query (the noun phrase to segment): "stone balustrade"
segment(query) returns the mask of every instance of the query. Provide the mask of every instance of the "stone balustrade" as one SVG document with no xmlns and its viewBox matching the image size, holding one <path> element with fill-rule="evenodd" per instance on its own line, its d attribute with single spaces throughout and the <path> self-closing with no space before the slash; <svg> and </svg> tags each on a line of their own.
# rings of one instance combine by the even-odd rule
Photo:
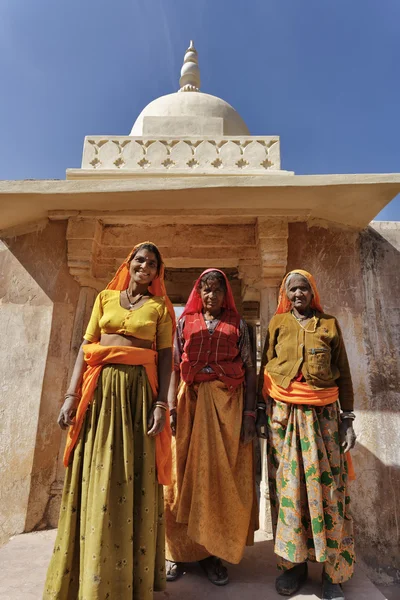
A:
<svg viewBox="0 0 400 600">
<path fill-rule="evenodd" d="M 263 174 L 273 172 L 282 173 L 280 165 L 280 141 L 278 136 L 248 137 L 226 137 L 215 139 L 193 138 L 168 138 L 150 139 L 142 137 L 86 136 L 84 143 L 82 169 L 95 171 L 103 170 L 136 172 L 142 174 L 150 173 L 169 174 L 177 173 L 194 174 Z"/>
</svg>

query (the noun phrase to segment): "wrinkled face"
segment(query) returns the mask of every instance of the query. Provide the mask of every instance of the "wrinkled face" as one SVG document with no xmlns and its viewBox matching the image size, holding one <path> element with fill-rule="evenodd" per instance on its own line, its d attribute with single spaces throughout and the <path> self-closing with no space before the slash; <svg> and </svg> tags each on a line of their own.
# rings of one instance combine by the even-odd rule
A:
<svg viewBox="0 0 400 600">
<path fill-rule="evenodd" d="M 130 263 L 129 272 L 130 272 L 131 280 L 138 284 L 145 285 L 150 285 L 151 283 L 157 275 L 158 263 L 156 255 L 152 252 L 146 249 L 140 249 L 132 259 Z"/>
<path fill-rule="evenodd" d="M 224 300 L 225 296 L 225 292 L 219 281 L 214 279 L 209 279 L 208 281 L 201 284 L 200 293 L 204 309 L 213 312 L 218 312 L 222 307 Z"/>
<path fill-rule="evenodd" d="M 313 296 L 310 286 L 306 279 L 299 275 L 294 275 L 296 276 L 291 277 L 289 285 L 286 289 L 287 295 L 292 306 L 292 308 L 296 308 L 301 313 L 307 310 L 311 303 Z"/>
</svg>

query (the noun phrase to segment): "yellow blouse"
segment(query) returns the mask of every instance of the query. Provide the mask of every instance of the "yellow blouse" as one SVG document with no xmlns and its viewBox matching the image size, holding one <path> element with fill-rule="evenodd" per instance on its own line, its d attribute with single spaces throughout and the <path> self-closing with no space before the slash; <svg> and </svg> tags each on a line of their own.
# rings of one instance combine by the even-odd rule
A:
<svg viewBox="0 0 400 600">
<path fill-rule="evenodd" d="M 139 339 L 155 342 L 157 350 L 172 347 L 172 322 L 163 298 L 154 296 L 138 308 L 129 310 L 124 308 L 120 305 L 120 291 L 114 290 L 104 290 L 97 296 L 84 338 L 90 342 L 96 342 L 100 340 L 101 334 L 120 334 L 135 337 Z"/>
</svg>

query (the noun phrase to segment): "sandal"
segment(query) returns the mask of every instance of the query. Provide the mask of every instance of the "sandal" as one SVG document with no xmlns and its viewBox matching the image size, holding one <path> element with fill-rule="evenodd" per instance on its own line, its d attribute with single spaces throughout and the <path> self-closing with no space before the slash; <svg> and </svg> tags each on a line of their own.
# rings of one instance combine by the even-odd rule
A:
<svg viewBox="0 0 400 600">
<path fill-rule="evenodd" d="M 345 600 L 345 598 L 341 584 L 334 584 L 329 581 L 324 574 L 323 578 L 322 591 L 322 600 Z"/>
<path fill-rule="evenodd" d="M 211 556 L 199 561 L 199 563 L 202 568 L 207 576 L 210 582 L 218 586 L 222 586 L 227 584 L 229 580 L 227 568 L 225 567 L 220 559 L 214 556 Z"/>
<path fill-rule="evenodd" d="M 167 582 L 171 582 L 176 580 L 177 578 L 183 574 L 183 571 L 182 564 L 183 563 L 166 560 L 166 578 Z"/>
<path fill-rule="evenodd" d="M 277 591 L 280 595 L 289 596 L 293 594 L 299 590 L 302 584 L 306 581 L 308 574 L 308 568 L 307 563 L 300 563 L 292 568 L 285 571 L 276 579 L 275 586 Z"/>
</svg>

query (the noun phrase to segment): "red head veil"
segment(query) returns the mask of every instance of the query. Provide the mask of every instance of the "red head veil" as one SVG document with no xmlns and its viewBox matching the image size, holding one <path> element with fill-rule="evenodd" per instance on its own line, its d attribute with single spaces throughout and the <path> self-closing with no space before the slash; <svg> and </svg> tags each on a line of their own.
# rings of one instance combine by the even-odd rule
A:
<svg viewBox="0 0 400 600">
<path fill-rule="evenodd" d="M 205 274 L 215 271 L 223 275 L 226 286 L 226 292 L 224 300 L 223 307 L 238 314 L 230 284 L 226 275 L 223 271 L 215 268 L 210 268 L 203 272 L 196 281 L 187 302 L 183 313 L 180 318 L 181 318 L 188 314 L 201 313 L 203 308 L 202 300 L 199 291 L 200 281 Z"/>
<path fill-rule="evenodd" d="M 129 264 L 132 257 L 136 250 L 138 250 L 142 245 L 149 244 L 156 246 L 155 244 L 149 241 L 145 241 L 135 246 L 129 254 L 125 261 L 121 265 L 113 278 L 106 287 L 106 289 L 117 290 L 122 291 L 127 289 L 130 281 Z M 173 306 L 167 294 L 165 286 L 164 277 L 165 268 L 163 262 L 160 266 L 159 274 L 152 282 L 148 288 L 149 292 L 153 295 L 163 297 L 168 311 L 171 317 L 173 326 L 173 333 L 175 329 L 176 320 Z"/>
<path fill-rule="evenodd" d="M 323 309 L 320 302 L 320 298 L 319 294 L 314 277 L 306 271 L 299 269 L 295 269 L 287 273 L 282 282 L 279 293 L 278 304 L 275 314 L 279 314 L 289 312 L 291 309 L 291 304 L 286 291 L 286 283 L 287 279 L 290 275 L 295 273 L 300 275 L 305 278 L 308 282 L 311 288 L 313 294 L 313 298 L 311 304 L 311 308 L 323 313 Z"/>
</svg>

